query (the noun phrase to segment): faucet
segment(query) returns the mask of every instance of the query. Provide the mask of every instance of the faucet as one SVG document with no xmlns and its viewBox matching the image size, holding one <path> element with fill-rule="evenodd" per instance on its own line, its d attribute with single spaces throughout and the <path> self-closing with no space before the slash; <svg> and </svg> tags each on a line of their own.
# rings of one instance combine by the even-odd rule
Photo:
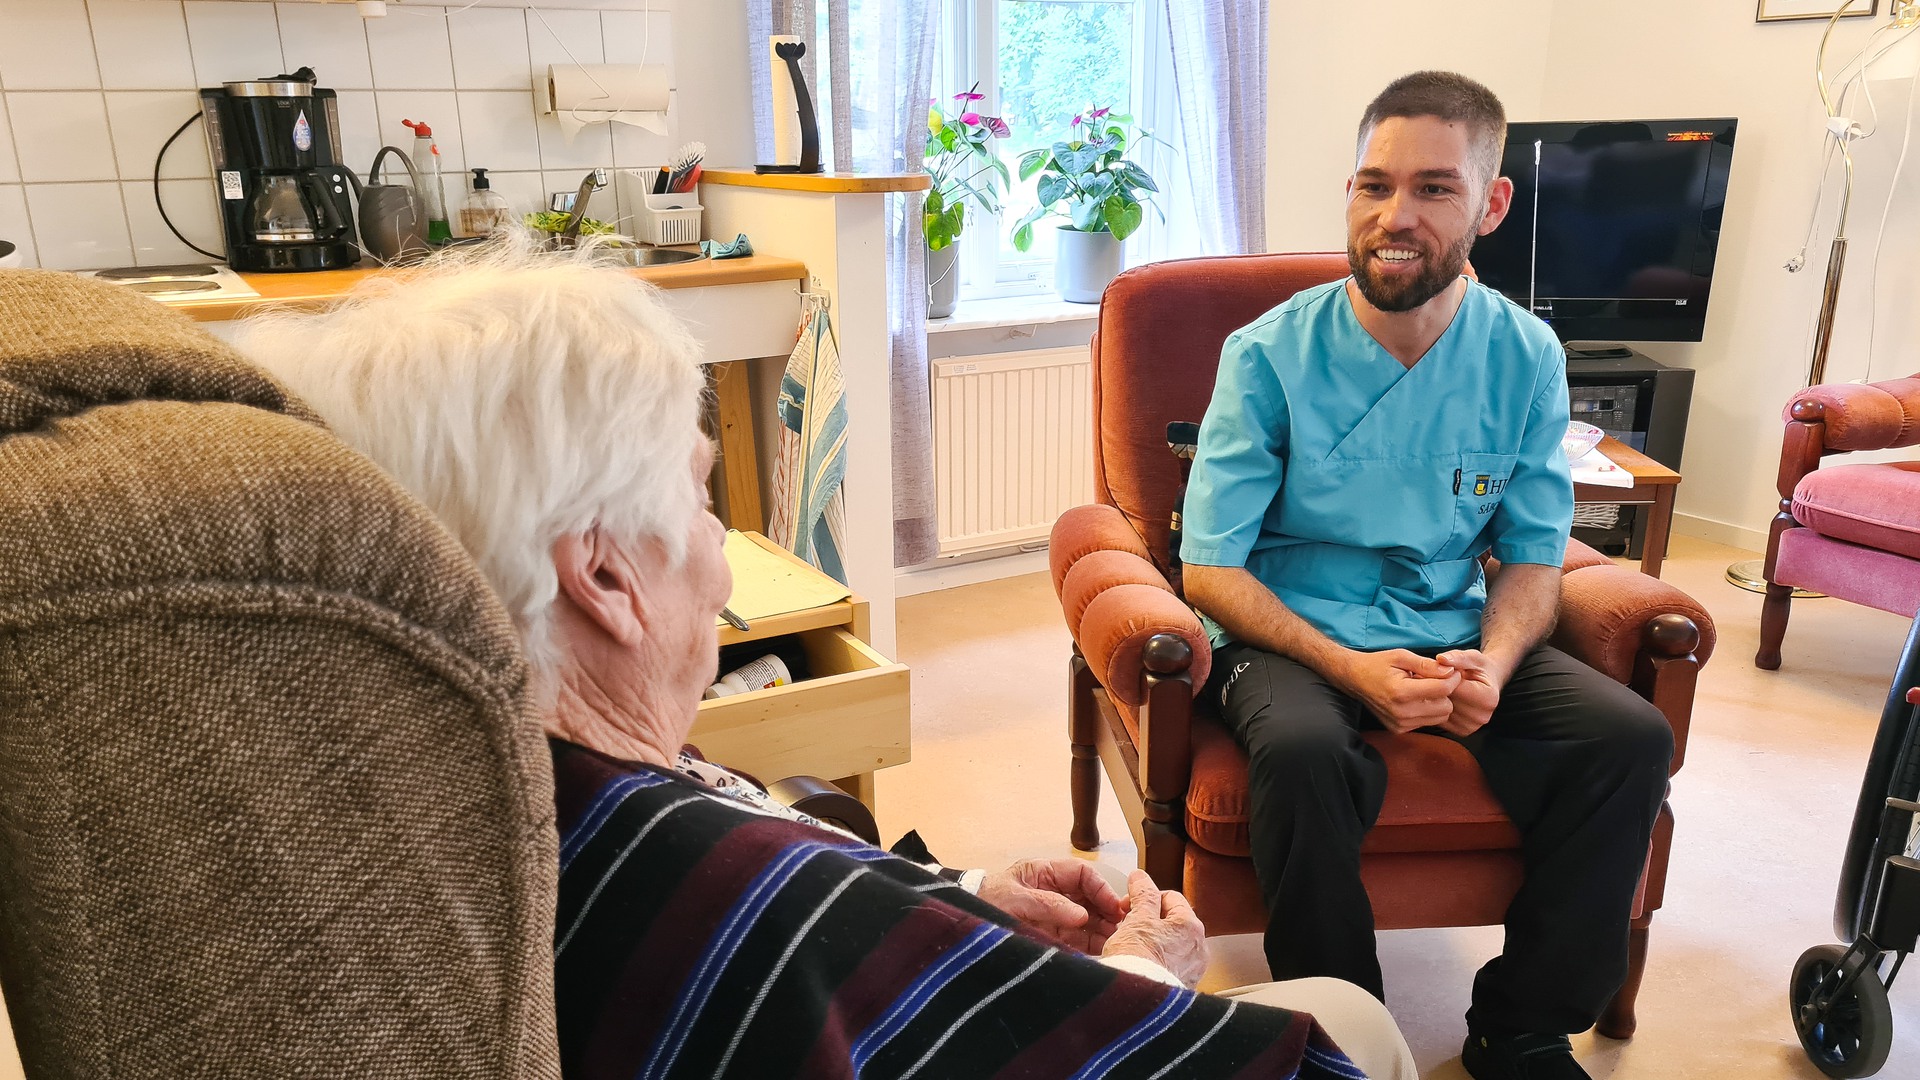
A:
<svg viewBox="0 0 1920 1080">
<path fill-rule="evenodd" d="M 562 240 L 569 244 L 577 242 L 590 197 L 593 192 L 607 186 L 607 170 L 603 168 L 595 168 L 584 177 L 574 199 L 571 212 L 560 233 Z"/>
</svg>

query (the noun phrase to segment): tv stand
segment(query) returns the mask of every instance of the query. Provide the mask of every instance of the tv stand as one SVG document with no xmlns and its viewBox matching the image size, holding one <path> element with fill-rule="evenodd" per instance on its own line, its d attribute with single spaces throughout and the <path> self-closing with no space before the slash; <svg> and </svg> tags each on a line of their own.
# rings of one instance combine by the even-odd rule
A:
<svg viewBox="0 0 1920 1080">
<path fill-rule="evenodd" d="M 1663 365 L 1628 348 L 1619 346 L 1620 356 L 1595 357 L 1585 349 L 1568 351 L 1567 371 L 1572 419 L 1590 423 L 1669 468 L 1680 469 L 1695 372 Z M 1574 536 L 1603 551 L 1638 559 L 1643 551 L 1649 515 L 1641 507 L 1620 507 L 1618 520 L 1610 527 L 1575 526 Z"/>
</svg>

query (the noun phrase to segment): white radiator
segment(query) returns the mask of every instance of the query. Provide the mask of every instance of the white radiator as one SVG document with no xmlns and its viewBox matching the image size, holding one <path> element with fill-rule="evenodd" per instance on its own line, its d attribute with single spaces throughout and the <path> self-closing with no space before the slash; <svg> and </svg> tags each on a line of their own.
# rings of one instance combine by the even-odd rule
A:
<svg viewBox="0 0 1920 1080">
<path fill-rule="evenodd" d="M 940 555 L 952 556 L 1045 540 L 1055 519 L 1068 508 L 1093 501 L 1090 364 L 1087 346 L 940 359 L 933 362 L 933 435 Z"/>
</svg>

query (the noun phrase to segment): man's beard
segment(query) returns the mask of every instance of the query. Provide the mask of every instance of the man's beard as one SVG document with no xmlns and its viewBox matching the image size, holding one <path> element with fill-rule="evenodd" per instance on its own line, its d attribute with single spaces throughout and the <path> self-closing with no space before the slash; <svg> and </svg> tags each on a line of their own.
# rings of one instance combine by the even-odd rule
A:
<svg viewBox="0 0 1920 1080">
<path fill-rule="evenodd" d="M 1375 309 L 1390 313 L 1407 312 L 1420 307 L 1447 289 L 1465 268 L 1474 238 L 1469 232 L 1434 259 L 1428 259 L 1421 272 L 1407 280 L 1387 280 L 1376 275 L 1371 258 L 1350 239 L 1347 253 L 1350 269 L 1363 296 Z"/>
</svg>

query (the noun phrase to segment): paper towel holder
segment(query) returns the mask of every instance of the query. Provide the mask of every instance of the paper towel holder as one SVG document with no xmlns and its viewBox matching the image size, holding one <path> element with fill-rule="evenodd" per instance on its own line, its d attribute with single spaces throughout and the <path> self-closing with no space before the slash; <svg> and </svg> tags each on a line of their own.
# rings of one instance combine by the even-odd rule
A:
<svg viewBox="0 0 1920 1080">
<path fill-rule="evenodd" d="M 823 172 L 823 167 L 820 161 L 820 141 L 817 118 L 802 68 L 799 62 L 806 52 L 805 42 L 775 42 L 774 54 L 785 62 L 788 76 L 791 80 L 801 128 L 801 151 L 799 163 L 795 165 L 759 164 L 755 166 L 756 173 L 810 174 Z"/>
</svg>

